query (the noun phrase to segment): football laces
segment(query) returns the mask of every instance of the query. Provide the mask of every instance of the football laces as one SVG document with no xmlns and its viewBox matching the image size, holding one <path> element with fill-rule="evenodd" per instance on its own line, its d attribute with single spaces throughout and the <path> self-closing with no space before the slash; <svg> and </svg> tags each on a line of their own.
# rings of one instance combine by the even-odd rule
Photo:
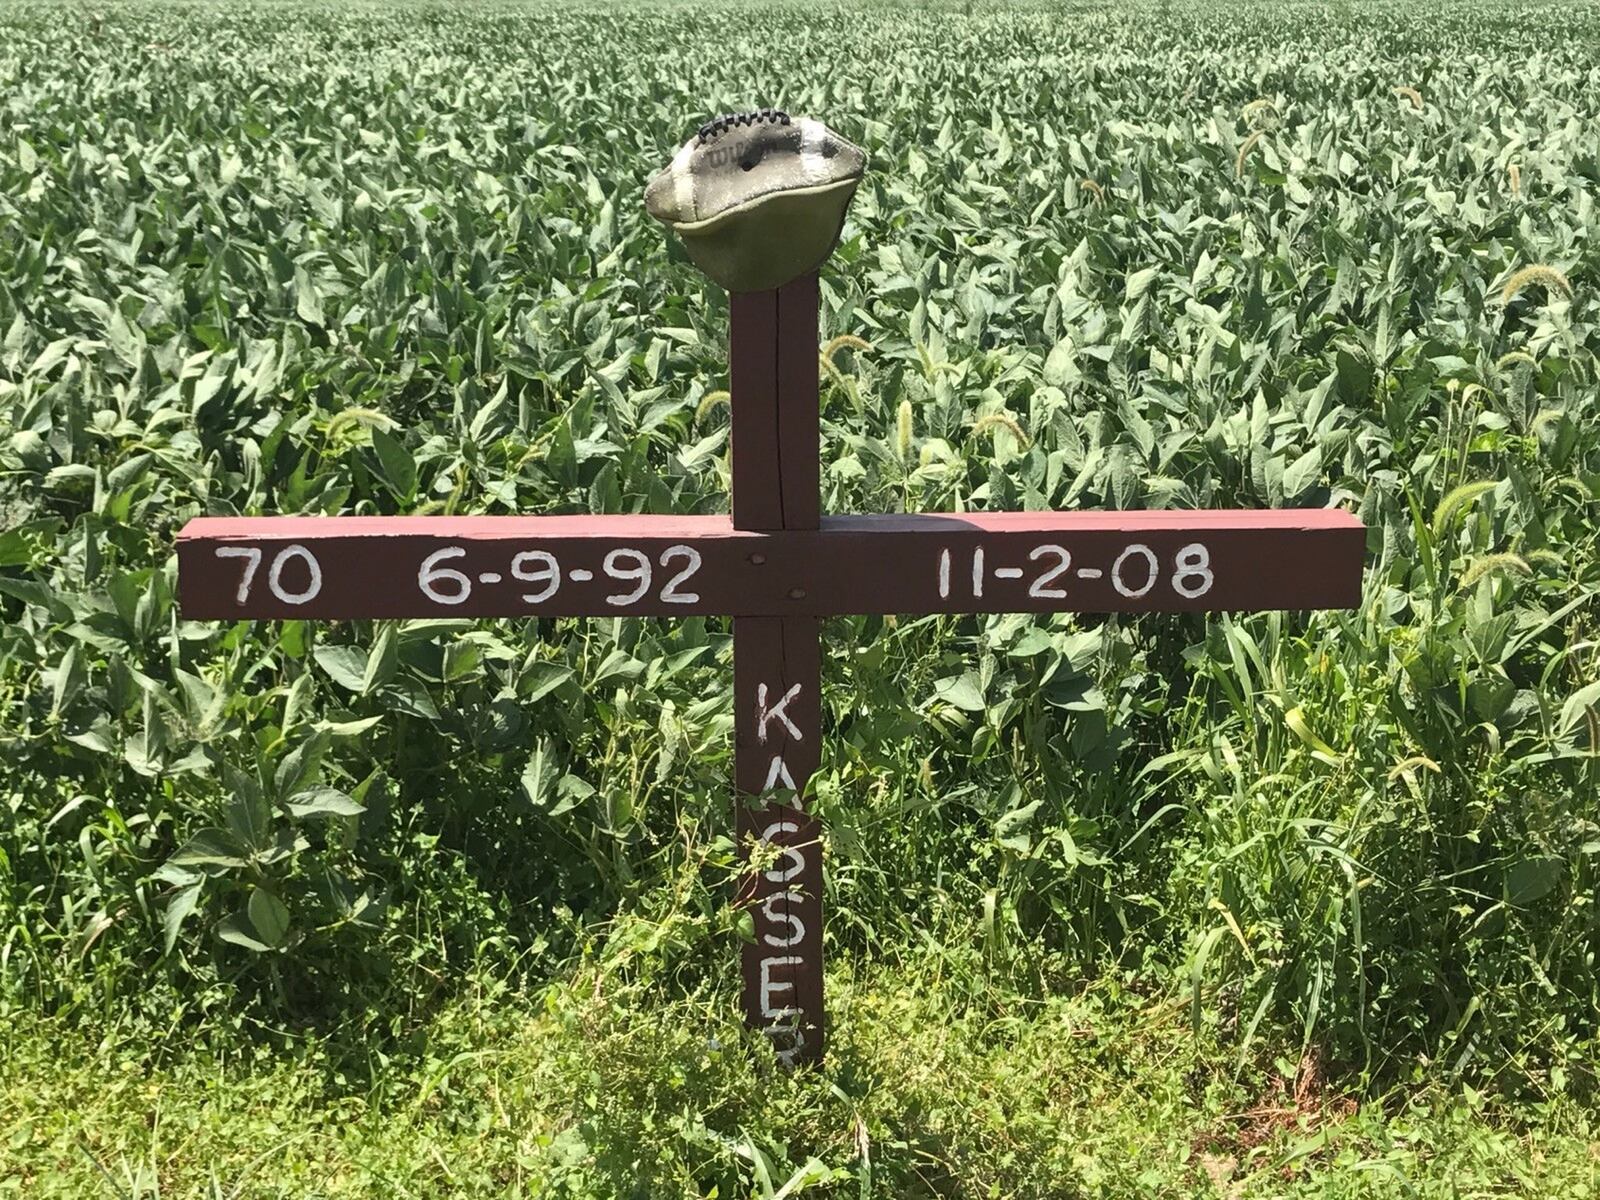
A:
<svg viewBox="0 0 1600 1200">
<path fill-rule="evenodd" d="M 792 122 L 789 114 L 781 110 L 769 108 L 740 113 L 723 114 L 700 126 L 696 136 L 697 145 L 707 145 L 735 127 L 766 123 L 788 126 Z"/>
</svg>

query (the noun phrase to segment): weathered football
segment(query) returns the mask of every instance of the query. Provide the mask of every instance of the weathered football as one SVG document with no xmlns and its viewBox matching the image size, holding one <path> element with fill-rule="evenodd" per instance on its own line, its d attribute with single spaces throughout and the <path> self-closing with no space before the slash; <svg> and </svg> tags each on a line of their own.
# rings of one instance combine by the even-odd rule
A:
<svg viewBox="0 0 1600 1200">
<path fill-rule="evenodd" d="M 677 233 L 693 261 L 713 280 L 731 292 L 760 291 L 778 287 L 820 266 L 832 250 L 867 161 L 864 151 L 815 120 L 767 109 L 718 117 L 704 125 L 650 181 L 645 192 L 646 211 Z"/>
</svg>

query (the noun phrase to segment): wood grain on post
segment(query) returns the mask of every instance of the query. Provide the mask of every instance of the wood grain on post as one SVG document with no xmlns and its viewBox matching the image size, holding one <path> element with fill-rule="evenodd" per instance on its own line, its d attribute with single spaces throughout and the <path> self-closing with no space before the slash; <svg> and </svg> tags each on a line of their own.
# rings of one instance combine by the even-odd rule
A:
<svg viewBox="0 0 1600 1200">
<path fill-rule="evenodd" d="M 820 520 L 820 466 L 818 396 L 818 276 L 813 272 L 774 291 L 730 294 L 730 385 L 732 420 L 732 516 L 735 529 L 760 531 L 815 530 Z"/>
<path fill-rule="evenodd" d="M 738 616 L 734 620 L 737 828 L 740 844 L 764 843 L 778 849 L 776 861 L 746 875 L 738 898 L 753 917 L 754 941 L 741 949 L 745 1020 L 769 1036 L 781 1061 L 791 1065 L 821 1061 L 824 1047 L 820 825 L 800 807 L 798 795 L 820 762 L 820 640 L 818 619 L 808 616 Z M 817 530 L 820 522 L 818 415 L 818 285 L 814 272 L 773 292 L 730 295 L 730 352 L 732 523 L 735 530 L 765 532 Z M 746 552 L 745 563 L 761 572 L 768 565 L 763 548 Z M 785 799 L 753 804 L 747 799 L 775 792 Z"/>
</svg>

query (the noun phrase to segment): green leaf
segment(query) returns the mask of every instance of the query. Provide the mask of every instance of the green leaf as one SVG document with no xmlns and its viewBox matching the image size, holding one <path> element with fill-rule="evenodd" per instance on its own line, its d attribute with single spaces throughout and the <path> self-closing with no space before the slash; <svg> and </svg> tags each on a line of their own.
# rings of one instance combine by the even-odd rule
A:
<svg viewBox="0 0 1600 1200">
<path fill-rule="evenodd" d="M 53 701 L 51 710 L 54 715 L 59 716 L 67 710 L 86 683 L 87 670 L 79 653 L 78 643 L 73 643 L 68 648 L 54 671 Z"/>
<path fill-rule="evenodd" d="M 286 807 L 295 817 L 330 816 L 346 817 L 360 815 L 366 811 L 364 806 L 348 795 L 331 787 L 319 786 L 295 794 L 287 803 Z"/>
<path fill-rule="evenodd" d="M 309 273 L 302 267 L 296 266 L 294 274 L 294 289 L 297 315 L 310 325 L 321 326 L 325 318 L 320 293 L 315 282 Z"/>
<path fill-rule="evenodd" d="M 145 343 L 142 332 L 127 322 L 120 312 L 115 309 L 108 309 L 106 324 L 106 340 L 113 352 L 126 366 L 137 368 L 142 361 Z"/>
<path fill-rule="evenodd" d="M 313 658 L 321 669 L 336 683 L 352 692 L 361 693 L 365 682 L 368 656 L 366 651 L 359 647 L 346 645 L 318 645 L 313 652 Z"/>
<path fill-rule="evenodd" d="M 1600 708 L 1600 679 L 1577 690 L 1563 703 L 1559 724 L 1559 734 L 1565 736 L 1576 731 L 1586 720 L 1585 713 L 1592 709 Z"/>
<path fill-rule="evenodd" d="M 0 533 L 0 567 L 16 566 L 28 564 L 33 559 L 29 536 L 23 529 L 12 529 Z"/>
<path fill-rule="evenodd" d="M 1012 643 L 1005 649 L 1009 657 L 1024 658 L 1033 656 L 1053 648 L 1055 644 L 1055 637 L 1049 630 L 1036 625 L 1028 628 Z"/>
<path fill-rule="evenodd" d="M 383 718 L 379 715 L 347 721 L 319 720 L 314 727 L 319 732 L 334 737 L 355 737 L 367 732 L 381 723 Z"/>
<path fill-rule="evenodd" d="M 1076 712 L 1096 712 L 1106 709 L 1105 693 L 1094 684 L 1092 677 L 1080 673 L 1055 676 L 1041 692 L 1043 699 L 1054 707 Z"/>
<path fill-rule="evenodd" d="M 1065 636 L 1062 640 L 1060 648 L 1065 659 L 1074 672 L 1084 672 L 1098 660 L 1105 642 L 1105 636 L 1102 630 L 1097 627 L 1073 632 Z"/>
<path fill-rule="evenodd" d="M 576 775 L 566 774 L 560 780 L 557 786 L 558 801 L 550 810 L 550 816 L 560 815 L 572 809 L 595 794 L 596 789 L 586 781 Z"/>
<path fill-rule="evenodd" d="M 967 712 L 980 712 L 986 707 L 982 685 L 977 675 L 971 671 L 958 676 L 948 677 L 935 682 L 933 699 Z"/>
<path fill-rule="evenodd" d="M 279 761 L 274 776 L 275 797 L 280 800 L 300 790 L 314 776 L 329 745 L 329 734 L 320 731 L 312 733 Z"/>
<path fill-rule="evenodd" d="M 46 612 L 52 620 L 64 623 L 73 620 L 73 610 L 62 600 L 55 590 L 36 580 L 31 579 L 0 576 L 0 594 L 9 594 Z"/>
<path fill-rule="evenodd" d="M 236 791 L 229 798 L 225 807 L 225 819 L 229 833 L 253 853 L 262 853 L 271 848 L 271 812 L 266 800 L 258 788 Z"/>
<path fill-rule="evenodd" d="M 367 695 L 393 678 L 398 665 L 398 648 L 395 622 L 390 621 L 382 623 L 375 643 L 367 658 L 359 690 L 362 695 Z"/>
<path fill-rule="evenodd" d="M 571 667 L 562 666 L 559 662 L 534 662 L 533 666 L 527 668 L 518 682 L 517 690 L 525 701 L 532 702 L 543 699 L 572 677 Z"/>
<path fill-rule="evenodd" d="M 1287 499 L 1293 499 L 1309 489 L 1319 478 L 1322 467 L 1322 451 L 1318 448 L 1313 448 L 1298 457 L 1284 469 L 1282 477 L 1283 496 Z"/>
<path fill-rule="evenodd" d="M 1042 374 L 1045 382 L 1053 387 L 1066 388 L 1078 381 L 1082 376 L 1076 364 L 1076 349 L 1071 337 L 1063 337 L 1057 341 L 1049 353 L 1044 364 Z"/>
<path fill-rule="evenodd" d="M 184 921 L 194 910 L 198 901 L 202 885 L 200 881 L 179 889 L 168 902 L 162 917 L 163 936 L 163 955 L 171 953 Z"/>
<path fill-rule="evenodd" d="M 537 742 L 522 774 L 520 783 L 525 796 L 535 808 L 545 808 L 554 799 L 556 784 L 561 774 L 548 738 Z"/>
<path fill-rule="evenodd" d="M 414 497 L 417 479 L 417 470 L 413 457 L 400 440 L 381 428 L 374 428 L 371 433 L 372 444 L 377 455 L 384 480 L 402 501 L 410 501 Z"/>
<path fill-rule="evenodd" d="M 216 930 L 218 937 L 223 941 L 260 953 L 268 952 L 272 947 L 260 939 L 246 914 L 242 913 L 228 916 L 218 923 Z"/>
<path fill-rule="evenodd" d="M 1516 862 L 1507 870 L 1505 878 L 1506 901 L 1512 905 L 1521 906 L 1529 904 L 1543 897 L 1552 891 L 1560 881 L 1565 865 L 1562 859 L 1551 856 L 1541 856 Z"/>
<path fill-rule="evenodd" d="M 197 832 L 178 850 L 171 855 L 168 861 L 177 866 L 220 867 L 244 867 L 247 863 L 247 852 L 233 835 L 219 828 L 206 828 Z"/>
<path fill-rule="evenodd" d="M 998 817 L 995 828 L 996 838 L 1000 845 L 1019 852 L 1026 852 L 1031 844 L 1029 829 L 1033 818 L 1044 801 L 1040 799 L 1010 810 Z"/>
<path fill-rule="evenodd" d="M 603 682 L 612 678 L 635 679 L 644 672 L 646 665 L 618 647 L 610 651 L 600 665 L 595 674 L 589 682 L 589 687 L 596 687 Z"/>
<path fill-rule="evenodd" d="M 258 887 L 252 891 L 247 907 L 247 912 L 251 925 L 260 939 L 269 947 L 278 948 L 285 943 L 290 926 L 290 914 L 283 902 L 273 893 Z"/>
</svg>

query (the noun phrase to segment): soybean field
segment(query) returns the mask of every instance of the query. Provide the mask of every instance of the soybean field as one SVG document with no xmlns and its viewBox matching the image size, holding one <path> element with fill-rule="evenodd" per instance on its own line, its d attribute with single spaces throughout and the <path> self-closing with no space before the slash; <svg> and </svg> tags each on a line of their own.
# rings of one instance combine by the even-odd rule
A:
<svg viewBox="0 0 1600 1200">
<path fill-rule="evenodd" d="M 34 1197 L 1467 1197 L 1600 1195 L 1600 14 L 1583 3 L 839 3 L 5 2 L 0 16 L 0 1194 Z M 726 512 L 728 488 L 727 300 L 643 212 L 644 181 L 710 116 L 767 105 L 827 121 L 871 160 L 820 290 L 824 512 L 1344 507 L 1369 527 L 1361 608 L 1317 614 L 839 618 L 824 623 L 823 759 L 811 801 L 825 828 L 829 1061 L 791 1074 L 738 1021 L 739 847 L 733 837 L 730 622 L 714 618 L 199 622 L 175 604 L 175 532 L 194 515 Z"/>
</svg>

